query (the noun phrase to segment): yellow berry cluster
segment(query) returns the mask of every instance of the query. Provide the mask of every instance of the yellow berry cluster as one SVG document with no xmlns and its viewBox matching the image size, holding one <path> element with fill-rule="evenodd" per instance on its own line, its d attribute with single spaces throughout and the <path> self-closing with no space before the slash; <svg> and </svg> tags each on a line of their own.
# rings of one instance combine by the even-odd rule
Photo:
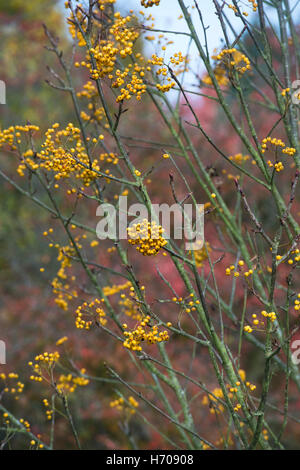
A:
<svg viewBox="0 0 300 470">
<path fill-rule="evenodd" d="M 237 6 L 236 8 L 233 4 L 229 4 L 228 7 L 228 8 L 233 10 L 235 12 L 233 13 L 238 13 L 238 11 Z"/>
<path fill-rule="evenodd" d="M 267 429 L 263 429 L 262 432 L 263 438 L 266 440 L 270 439 L 269 438 Z"/>
<path fill-rule="evenodd" d="M 221 65 L 217 64 L 214 69 L 214 75 L 219 86 L 226 86 L 229 84 L 229 80 L 226 73 L 226 69 Z M 207 74 L 202 78 L 202 82 L 207 85 L 212 85 L 212 81 L 211 77 Z"/>
<path fill-rule="evenodd" d="M 67 375 L 62 374 L 59 378 L 57 384 L 57 389 L 60 393 L 65 394 L 70 393 L 74 393 L 77 387 L 87 386 L 89 384 L 89 380 L 87 378 L 80 376 L 73 376 L 71 373 Z"/>
<path fill-rule="evenodd" d="M 191 293 L 185 301 L 185 312 L 188 313 L 189 313 L 196 310 L 196 305 L 199 305 L 200 303 L 201 302 L 197 299 L 198 300 L 194 300 L 194 293 Z M 173 297 L 172 300 L 177 302 L 178 301 L 182 300 L 182 298 L 181 297 L 177 299 L 176 297 Z M 188 300 L 188 298 L 191 298 L 191 300 Z"/>
<path fill-rule="evenodd" d="M 141 343 L 144 342 L 148 344 L 155 344 L 160 342 L 169 340 L 169 335 L 166 330 L 159 332 L 157 325 L 149 326 L 150 316 L 146 316 L 140 324 L 133 330 L 127 332 L 127 324 L 123 324 L 124 331 L 124 335 L 127 339 L 123 342 L 123 346 L 128 349 L 135 351 L 142 351 Z M 149 331 L 145 330 L 149 327 Z"/>
<path fill-rule="evenodd" d="M 275 146 L 276 147 L 285 147 L 285 146 L 284 142 L 280 139 L 275 138 L 271 138 L 270 136 L 268 137 L 263 139 L 262 142 L 262 153 L 264 153 L 268 148 L 267 144 L 269 143 Z"/>
<path fill-rule="evenodd" d="M 174 54 L 170 59 L 170 63 L 178 68 L 175 69 L 174 72 L 176 76 L 188 70 L 187 67 L 188 62 L 189 64 L 189 60 L 188 56 L 184 56 L 180 50 L 179 52 L 175 53 Z M 182 67 L 177 67 L 180 66 Z"/>
<path fill-rule="evenodd" d="M 224 399 L 224 395 L 222 389 L 217 387 L 209 393 L 203 397 L 202 402 L 203 405 L 209 406 L 210 410 L 210 413 L 215 414 L 221 413 L 225 410 L 223 404 L 218 401 L 218 399 Z M 246 381 L 246 373 L 242 368 L 237 372 L 240 378 L 233 386 L 228 384 L 226 386 L 228 390 L 228 397 L 230 400 L 235 399 L 236 401 L 236 394 L 238 391 L 238 389 L 241 385 L 242 381 L 246 387 L 252 392 L 256 389 L 256 386 L 248 381 Z M 234 407 L 234 411 L 238 412 L 241 408 L 241 403 L 235 403 Z"/>
<path fill-rule="evenodd" d="M 278 162 L 274 164 L 274 169 L 275 167 L 276 172 L 279 172 L 283 170 L 284 168 L 284 166 L 280 160 L 279 162 Z"/>
<path fill-rule="evenodd" d="M 121 294 L 121 299 L 118 304 L 122 307 L 125 314 L 126 315 L 134 320 L 141 321 L 142 317 L 142 315 L 139 310 L 137 304 L 135 303 L 128 297 L 124 294 Z"/>
<path fill-rule="evenodd" d="M 156 72 L 157 76 L 161 75 L 164 77 L 166 77 L 167 83 L 163 84 L 157 83 L 156 86 L 157 89 L 165 93 L 166 92 L 173 88 L 176 84 L 170 77 L 167 77 L 168 72 L 167 68 L 164 64 L 164 59 L 161 57 L 159 57 L 155 54 L 153 54 L 151 59 L 148 60 L 148 63 L 154 66 L 158 66 L 159 67 Z M 176 60 L 175 58 L 171 59 L 175 64 Z"/>
<path fill-rule="evenodd" d="M 40 161 L 40 167 L 55 173 L 55 179 L 58 180 L 74 177 L 74 178 L 83 182 L 84 186 L 89 186 L 99 175 L 95 172 L 100 171 L 99 161 L 95 158 L 91 164 L 87 153 L 85 145 L 81 137 L 81 132 L 79 128 L 70 123 L 64 129 L 58 130 L 60 123 L 55 123 L 46 131 L 45 135 L 46 139 L 42 145 L 42 150 L 36 154 Z"/>
<path fill-rule="evenodd" d="M 190 313 L 194 311 L 196 311 L 197 307 L 196 306 L 200 304 L 200 300 L 199 299 L 195 299 L 195 294 L 191 293 L 184 299 L 181 297 L 175 297 L 177 296 L 172 297 L 171 301 L 183 307 L 186 313 Z M 173 325 L 169 321 L 166 325 L 169 327 Z"/>
<path fill-rule="evenodd" d="M 98 4 L 101 11 L 102 10 L 104 9 L 105 5 L 113 4 L 117 1 L 115 0 L 98 0 Z"/>
<path fill-rule="evenodd" d="M 244 331 L 250 333 L 254 330 L 252 329 L 259 329 L 259 325 L 260 326 L 264 328 L 265 327 L 265 323 L 263 320 L 259 320 L 257 317 L 257 314 L 252 314 L 252 319 L 253 327 L 252 327 L 249 325 L 248 325 L 244 327 Z M 273 311 L 268 313 L 267 311 L 263 310 L 261 311 L 261 315 L 265 318 L 269 319 L 272 323 L 276 320 L 276 313 Z"/>
<path fill-rule="evenodd" d="M 240 74 L 244 74 L 246 71 L 251 69 L 250 61 L 248 57 L 247 56 L 236 49 L 234 48 L 230 48 L 232 49 L 223 49 L 216 57 L 217 60 L 222 62 L 226 68 L 230 68 L 234 67 Z"/>
<path fill-rule="evenodd" d="M 131 281 L 128 281 L 123 284 L 114 284 L 111 286 L 104 286 L 103 289 L 103 293 L 106 297 L 111 296 L 120 292 L 121 291 L 128 289 L 131 287 L 132 287 L 132 285 Z"/>
<path fill-rule="evenodd" d="M 31 440 L 30 443 L 31 446 L 39 449 L 43 449 L 44 448 L 44 444 L 40 443 L 37 447 L 37 444 L 35 440 Z"/>
<path fill-rule="evenodd" d="M 262 153 L 265 153 L 268 148 L 268 144 L 275 145 L 273 146 L 278 147 L 282 149 L 282 153 L 292 156 L 296 153 L 296 149 L 292 147 L 286 147 L 284 142 L 281 139 L 273 138 L 269 136 L 269 137 L 263 139 L 262 142 L 261 149 L 262 147 Z"/>
<path fill-rule="evenodd" d="M 291 156 L 292 156 L 296 153 L 296 149 L 292 147 L 287 147 L 283 149 L 282 152 L 283 153 L 287 154 Z"/>
<path fill-rule="evenodd" d="M 77 96 L 78 98 L 82 98 L 84 97 L 90 100 L 98 97 L 97 89 L 95 85 L 92 81 L 88 80 L 83 86 L 82 90 L 79 92 L 77 92 Z"/>
<path fill-rule="evenodd" d="M 60 338 L 56 343 L 57 346 L 59 346 L 63 344 L 68 341 L 68 337 L 66 336 L 64 336 Z"/>
<path fill-rule="evenodd" d="M 19 418 L 19 421 L 25 428 L 27 432 L 30 432 L 30 424 L 26 419 L 25 421 L 22 417 L 20 420 Z"/>
<path fill-rule="evenodd" d="M 224 412 L 224 408 L 223 404 L 218 401 L 218 398 L 223 399 L 224 395 L 222 389 L 218 387 L 218 388 L 213 389 L 211 392 L 212 394 L 205 395 L 202 400 L 202 404 L 206 406 L 209 406 L 210 413 L 213 414 L 218 414 Z M 229 395 L 229 398 L 232 398 L 232 395 Z"/>
<path fill-rule="evenodd" d="M 139 406 L 138 402 L 133 398 L 135 397 L 129 396 L 128 401 L 132 407 L 137 408 Z"/>
<path fill-rule="evenodd" d="M 228 386 L 230 392 L 233 393 L 237 393 L 238 389 L 238 386 L 239 388 L 241 384 L 240 381 L 236 381 L 235 386 Z"/>
<path fill-rule="evenodd" d="M 157 6 L 160 4 L 160 0 L 141 0 L 141 5 L 146 8 L 148 8 L 154 6 L 154 5 Z"/>
<path fill-rule="evenodd" d="M 73 12 L 70 17 L 71 18 L 67 18 L 67 21 L 69 25 L 69 31 L 73 39 L 77 39 L 79 48 L 80 47 L 82 47 L 86 46 L 86 42 L 83 36 L 81 31 L 76 29 L 76 20 L 81 24 L 83 30 L 86 30 L 87 23 L 86 18 L 83 18 L 83 13 L 80 9 L 76 10 L 76 18 L 74 17 Z M 68 2 L 66 2 L 64 7 L 68 8 L 69 7 Z"/>
<path fill-rule="evenodd" d="M 46 412 L 45 410 L 47 420 L 51 420 L 52 419 L 53 411 L 54 410 L 49 409 L 50 407 L 49 403 L 47 399 L 43 399 L 43 403 L 46 409 Z"/>
<path fill-rule="evenodd" d="M 45 352 L 41 354 L 36 356 L 34 360 L 39 363 L 44 364 L 51 367 L 52 366 L 59 360 L 60 356 L 60 354 L 56 351 L 53 353 L 51 353 Z"/>
<path fill-rule="evenodd" d="M 256 4 L 255 0 L 248 0 L 251 4 L 252 2 L 252 11 L 255 12 L 256 12 L 257 8 L 257 2 Z M 231 4 L 229 4 L 228 7 L 229 8 L 233 10 L 237 15 L 238 11 L 238 10 L 236 6 Z M 243 11 L 242 14 L 247 17 L 248 15 L 249 17 L 249 13 L 245 11 Z"/>
<path fill-rule="evenodd" d="M 116 97 L 116 102 L 120 102 L 124 100 L 124 99 L 129 100 L 134 95 L 139 102 L 142 96 L 146 91 L 147 86 L 144 83 L 143 78 L 145 75 L 145 67 L 137 63 L 133 64 L 130 64 L 122 71 L 117 69 L 115 73 L 115 78 L 111 85 L 113 89 L 114 88 L 120 88 L 124 84 L 127 77 L 130 76 L 130 79 L 125 88 L 124 87 L 120 89 L 120 94 Z M 139 57 L 141 56 L 138 52 L 135 57 Z"/>
<path fill-rule="evenodd" d="M 103 107 L 99 107 L 95 108 L 92 103 L 88 103 L 89 114 L 87 113 L 83 110 L 81 111 L 80 115 L 83 121 L 92 122 L 90 123 L 96 122 L 100 124 L 106 116 Z M 107 128 L 107 124 L 105 124 L 106 129 Z"/>
<path fill-rule="evenodd" d="M 24 126 L 17 125 L 15 126 L 11 126 L 8 128 L 0 131 L 0 148 L 6 145 L 12 150 L 16 150 L 22 141 L 22 135 L 25 134 L 33 135 L 35 131 L 36 132 L 40 130 L 38 126 L 29 124 Z"/>
<path fill-rule="evenodd" d="M 106 315 L 102 307 L 100 307 L 102 300 L 96 299 L 89 303 L 85 302 L 76 309 L 76 318 L 75 325 L 76 323 L 76 328 L 89 330 L 93 322 L 94 321 L 100 323 L 103 327 L 107 322 Z M 92 320 L 86 320 L 83 315 L 88 316 L 90 319 L 92 316 Z"/>
<path fill-rule="evenodd" d="M 108 21 L 106 39 L 98 40 L 96 33 L 95 36 L 94 46 L 87 50 L 85 59 L 80 62 L 75 62 L 75 67 L 84 67 L 88 69 L 91 80 L 97 80 L 106 76 L 111 82 L 111 87 L 118 90 L 118 95 L 115 97 L 117 102 L 131 99 L 134 95 L 138 101 L 146 91 L 147 85 L 144 77 L 147 72 L 151 72 L 150 64 L 163 66 L 163 59 L 158 58 L 154 55 L 148 62 L 148 67 L 144 56 L 139 52 L 134 55 L 134 45 L 140 35 L 138 28 L 136 28 L 136 18 L 134 14 L 127 15 L 126 17 L 121 16 L 120 12 L 116 12 Z M 96 120 L 100 122 L 105 117 L 103 108 L 99 108 L 96 104 L 96 86 L 95 88 L 90 80 L 84 87 L 84 90 L 77 95 L 81 97 L 84 96 L 91 100 L 89 104 L 89 109 L 92 113 L 81 112 L 82 119 L 86 121 L 91 120 Z M 179 52 L 175 54 L 171 59 L 171 63 L 177 66 L 183 64 L 175 73 L 177 74 L 181 73 L 185 70 L 188 59 Z M 157 88 L 164 92 L 168 91 L 176 85 L 168 76 L 166 84 L 156 84 Z M 78 39 L 80 46 L 86 46 L 85 41 L 80 31 L 75 32 L 77 27 L 71 24 L 71 34 Z M 79 16 L 77 21 L 81 21 L 81 26 L 83 30 L 87 24 Z M 128 61 L 124 64 L 122 61 L 130 56 L 133 61 Z M 159 2 L 146 2 L 151 6 Z M 70 23 L 74 23 L 74 18 L 71 14 Z M 163 51 L 167 46 L 163 46 Z"/>
<path fill-rule="evenodd" d="M 0 129 L 0 148 L 7 146 L 12 151 L 20 150 L 20 146 L 22 142 L 22 136 L 27 134 L 31 137 L 33 136 L 34 132 L 39 131 L 39 127 L 32 125 L 28 125 L 24 126 L 12 126 L 2 131 Z M 24 176 L 27 167 L 33 171 L 37 169 L 38 165 L 35 159 L 35 155 L 32 149 L 29 149 L 22 154 L 21 162 L 18 167 L 17 171 L 20 176 Z"/>
<path fill-rule="evenodd" d="M 257 6 L 258 6 L 255 0 L 248 0 L 248 2 L 252 4 L 253 13 L 254 12 L 258 11 L 257 10 Z"/>
<path fill-rule="evenodd" d="M 243 266 L 244 268 L 245 263 L 243 260 L 239 260 L 237 264 L 237 270 L 235 266 L 236 265 L 230 265 L 230 266 L 226 268 L 225 273 L 228 277 L 229 276 L 233 273 L 234 277 L 239 277 L 242 272 Z M 249 269 L 248 271 L 244 271 L 243 273 L 246 278 L 253 274 L 253 269 Z"/>
<path fill-rule="evenodd" d="M 299 294 L 298 292 L 297 297 L 294 302 L 294 308 L 297 312 L 298 311 L 300 310 L 300 292 Z"/>
<path fill-rule="evenodd" d="M 86 60 L 79 63 L 75 63 L 75 66 L 79 66 L 86 67 L 89 71 L 92 79 L 96 80 L 106 76 L 111 80 L 112 88 L 119 88 L 125 84 L 125 80 L 130 76 L 129 81 L 124 87 L 120 89 L 120 93 L 116 99 L 119 102 L 125 99 L 130 99 L 134 94 L 139 101 L 142 95 L 146 90 L 146 86 L 143 81 L 145 73 L 145 68 L 143 64 L 144 58 L 140 53 L 136 54 L 136 62 L 127 64 L 124 70 L 115 69 L 116 64 L 121 59 L 125 59 L 133 54 L 133 48 L 135 41 L 139 38 L 139 33 L 133 26 L 128 25 L 134 21 L 134 16 L 129 16 L 123 17 L 117 11 L 114 15 L 114 19 L 109 29 L 108 39 L 100 40 L 96 46 L 87 51 Z M 89 56 L 92 56 L 96 65 L 95 70 Z M 93 88 L 89 85 L 88 95 L 94 92 Z"/>
<path fill-rule="evenodd" d="M 67 311 L 68 307 L 68 302 L 74 298 L 76 298 L 78 295 L 76 288 L 71 287 L 70 282 L 74 282 L 76 280 L 75 276 L 68 277 L 67 269 L 69 270 L 72 266 L 71 258 L 75 256 L 75 250 L 72 246 L 68 245 L 64 246 L 57 244 L 50 243 L 49 247 L 50 246 L 54 246 L 58 250 L 58 254 L 57 259 L 60 263 L 60 267 L 55 278 L 52 281 L 52 285 L 53 293 L 57 296 L 54 300 L 57 305 L 63 310 Z M 44 232 L 44 236 L 48 236 L 49 229 L 48 232 Z M 77 243 L 77 247 L 81 248 L 81 245 Z M 77 242 L 79 238 L 75 237 L 75 241 Z M 73 224 L 71 227 L 75 227 Z"/>
<path fill-rule="evenodd" d="M 41 146 L 42 150 L 34 153 L 31 148 L 22 153 L 22 158 L 17 170 L 20 176 L 24 176 L 24 172 L 26 168 L 32 171 L 42 168 L 49 172 L 53 172 L 56 181 L 73 177 L 76 181 L 81 180 L 84 186 L 88 186 L 100 175 L 96 172 L 100 171 L 99 161 L 104 159 L 108 162 L 117 163 L 114 154 L 101 154 L 99 160 L 96 158 L 91 162 L 87 153 L 85 145 L 81 138 L 81 131 L 70 122 L 65 129 L 58 130 L 60 123 L 55 123 L 45 132 L 45 140 Z M 4 135 L 12 150 L 15 146 L 11 144 L 13 135 L 9 133 Z M 33 129 L 38 130 L 33 126 L 29 126 L 28 132 L 32 132 Z M 94 138 L 93 142 L 104 139 L 101 134 L 98 139 Z M 57 182 L 53 187 L 58 188 Z M 87 140 L 91 140 L 88 136 Z M 110 173 L 107 169 L 106 173 Z"/>
<path fill-rule="evenodd" d="M 59 361 L 60 355 L 56 350 L 54 353 L 51 353 L 45 352 L 41 354 L 36 356 L 34 360 L 36 362 L 31 361 L 27 364 L 32 367 L 33 370 L 36 375 L 32 375 L 30 376 L 30 380 L 36 381 L 38 382 L 42 382 L 43 378 L 43 371 L 49 372 L 50 374 L 53 369 L 58 361 Z"/>
<path fill-rule="evenodd" d="M 129 236 L 128 243 L 132 245 L 136 245 L 136 250 L 143 254 L 148 256 L 155 255 L 167 244 L 167 240 L 163 236 L 164 229 L 154 221 L 150 222 L 145 218 L 141 223 L 135 224 L 127 229 Z"/>
<path fill-rule="evenodd" d="M 213 56 L 212 54 L 212 59 L 216 61 L 216 64 L 214 68 L 214 75 L 217 82 L 220 86 L 227 86 L 229 83 L 229 79 L 227 75 L 227 69 L 231 69 L 233 66 L 240 74 L 244 74 L 246 71 L 251 69 L 250 61 L 247 57 L 236 49 L 232 48 L 233 49 L 225 49 L 218 54 L 215 49 Z M 207 85 L 212 85 L 212 78 L 207 74 L 202 78 L 202 82 Z M 236 7 L 228 6 L 234 9 Z"/>
<path fill-rule="evenodd" d="M 169 78 L 167 79 L 170 82 L 166 84 L 161 84 L 157 83 L 156 86 L 158 90 L 164 93 L 168 92 L 170 89 L 174 88 L 175 84 L 176 83 Z"/>
<path fill-rule="evenodd" d="M 267 163 L 270 168 L 275 168 L 276 172 L 280 172 L 280 171 L 284 170 L 284 166 L 282 162 L 280 161 L 279 161 L 274 164 L 269 160 L 268 159 Z"/>
<path fill-rule="evenodd" d="M 296 255 L 294 259 L 292 258 L 291 257 L 288 261 L 288 264 L 292 265 L 295 262 L 296 263 L 300 261 L 300 250 L 298 249 L 291 251 L 291 255 Z"/>
<path fill-rule="evenodd" d="M 122 411 L 124 406 L 125 401 L 124 398 L 120 397 L 120 398 L 114 400 L 110 402 L 110 406 L 111 408 L 115 408 L 119 411 Z"/>
<path fill-rule="evenodd" d="M 19 379 L 19 375 L 13 372 L 9 372 L 11 373 L 0 373 L 0 378 L 4 383 L 4 389 L 1 391 L 4 393 L 11 393 L 17 401 L 19 399 L 19 395 L 23 392 L 24 386 L 22 382 L 17 379 Z"/>
<path fill-rule="evenodd" d="M 137 401 L 132 396 L 128 396 L 128 403 L 129 404 L 125 403 L 125 398 L 121 397 L 110 402 L 110 407 L 113 408 L 117 409 L 119 411 L 125 411 L 126 414 L 135 414 L 136 410 L 137 409 L 139 405 Z"/>
<path fill-rule="evenodd" d="M 81 113 L 81 117 L 84 121 L 95 122 L 95 121 L 101 124 L 104 120 L 104 127 L 108 128 L 109 126 L 106 120 L 106 116 L 104 108 L 98 104 L 98 94 L 97 89 L 93 82 L 90 80 L 83 85 L 81 92 L 77 92 L 77 98 L 86 98 L 88 101 L 88 110 L 89 114 L 82 110 Z M 75 65 L 76 67 L 80 67 L 80 63 L 76 62 Z"/>
<path fill-rule="evenodd" d="M 3 413 L 3 416 L 2 414 L 5 424 L 9 425 L 10 423 L 10 421 L 8 413 Z"/>
<path fill-rule="evenodd" d="M 232 161 L 237 162 L 235 163 L 241 164 L 246 161 L 250 159 L 249 155 L 244 155 L 241 153 L 239 153 L 232 156 L 227 157 Z"/>
<path fill-rule="evenodd" d="M 208 257 L 208 253 L 212 251 L 211 247 L 209 243 L 210 242 L 206 242 L 206 247 L 204 246 L 200 249 L 198 250 L 194 250 L 193 254 L 194 254 L 196 266 L 198 267 L 202 267 L 204 263 L 204 262 Z"/>
<path fill-rule="evenodd" d="M 290 92 L 290 88 L 286 88 L 282 90 L 281 94 L 282 96 L 286 96 L 286 94 Z"/>
</svg>

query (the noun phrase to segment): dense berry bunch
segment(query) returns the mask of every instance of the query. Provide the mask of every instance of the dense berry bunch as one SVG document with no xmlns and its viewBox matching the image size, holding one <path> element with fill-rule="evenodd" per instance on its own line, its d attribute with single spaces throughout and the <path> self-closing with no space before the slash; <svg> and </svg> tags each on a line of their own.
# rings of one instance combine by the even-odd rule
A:
<svg viewBox="0 0 300 470">
<path fill-rule="evenodd" d="M 155 255 L 167 244 L 167 240 L 163 236 L 164 229 L 154 221 L 150 222 L 145 218 L 141 223 L 135 224 L 131 227 L 127 229 L 129 237 L 128 241 L 131 245 L 135 245 L 137 250 L 144 255 L 150 256 Z"/>
<path fill-rule="evenodd" d="M 126 339 L 123 344 L 125 348 L 135 351 L 142 351 L 141 343 L 145 342 L 149 344 L 154 344 L 169 340 L 169 333 L 165 330 L 160 332 L 157 325 L 150 326 L 151 319 L 148 315 L 134 330 L 127 331 L 127 326 L 125 323 L 123 326 L 124 330 L 124 335 Z"/>
</svg>

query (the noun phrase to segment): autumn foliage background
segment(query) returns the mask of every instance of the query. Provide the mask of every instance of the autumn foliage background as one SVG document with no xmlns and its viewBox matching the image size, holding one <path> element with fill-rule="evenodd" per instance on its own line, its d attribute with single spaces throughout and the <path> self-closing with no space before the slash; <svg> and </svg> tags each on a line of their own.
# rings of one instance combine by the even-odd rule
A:
<svg viewBox="0 0 300 470">
<path fill-rule="evenodd" d="M 117 396 L 119 385 L 112 380 L 106 369 L 106 362 L 129 382 L 143 384 L 144 372 L 128 359 L 128 353 L 113 338 L 98 330 L 82 331 L 75 328 L 74 316 L 78 301 L 71 301 L 68 310 L 61 310 L 55 302 L 50 283 L 58 271 L 57 253 L 49 248 L 43 232 L 53 225 L 56 238 L 63 240 L 64 234 L 57 221 L 21 194 L 5 180 L 0 181 L 0 304 L 1 334 L 7 345 L 7 366 L 0 366 L 0 372 L 18 372 L 26 387 L 17 402 L 12 395 L 6 398 L 6 405 L 15 416 L 29 420 L 33 433 L 47 441 L 50 427 L 42 400 L 50 397 L 46 386 L 29 380 L 31 372 L 27 363 L 43 351 L 53 351 L 58 338 L 68 336 L 68 341 L 61 346 L 66 364 L 85 369 L 90 377 L 101 377 L 101 381 L 91 380 L 87 387 L 79 388 L 68 398 L 83 449 L 139 448 L 144 449 L 173 448 L 159 432 L 162 421 L 165 435 L 176 439 L 175 427 L 144 404 L 139 403 L 139 412 L 129 417 L 109 405 Z M 1 129 L 19 123 L 37 124 L 44 130 L 57 121 L 63 127 L 75 119 L 70 95 L 48 86 L 49 68 L 57 69 L 56 57 L 49 50 L 43 24 L 60 39 L 59 45 L 69 58 L 72 53 L 72 39 L 67 28 L 62 4 L 52 1 L 7 2 L 0 0 L 1 53 L 1 78 L 7 85 L 7 106 L 1 106 Z M 178 152 L 161 118 L 155 117 L 151 99 L 146 95 L 141 102 L 131 100 L 122 120 L 121 135 L 140 136 L 144 141 L 123 140 L 135 164 L 149 172 L 147 183 L 153 202 L 174 202 L 169 180 L 171 175 L 175 180 L 178 197 L 185 198 L 186 190 L 168 160 L 162 159 L 162 151 Z M 157 298 L 170 297 L 167 287 L 162 285 L 158 271 L 167 278 L 178 296 L 186 296 L 185 288 L 170 259 L 160 253 L 153 259 L 140 256 L 131 248 L 140 283 L 146 286 L 149 305 L 162 309 L 164 317 L 175 323 L 180 320 L 188 331 L 192 326 L 189 319 L 170 302 L 160 303 Z M 230 249 L 230 241 L 212 210 L 208 210 L 205 219 L 205 239 L 209 244 L 221 297 L 229 303 L 233 279 L 224 275 L 226 268 L 236 261 L 236 253 Z M 213 135 L 215 144 L 229 157 L 241 153 L 240 140 L 226 120 L 217 102 L 190 94 L 192 105 L 209 135 Z M 190 126 L 189 131 L 194 147 L 201 150 L 201 158 L 224 200 L 233 212 L 237 203 L 236 172 L 226 161 L 221 159 L 199 131 Z M 187 343 L 183 337 L 174 335 L 167 345 L 169 355 L 178 370 L 186 371 L 187 363 L 193 376 L 201 378 L 210 391 L 218 385 L 211 369 L 207 365 L 207 352 L 196 345 Z M 205 437 L 221 448 L 226 427 L 221 415 L 211 413 L 196 385 L 183 382 L 184 389 L 197 403 L 192 412 L 196 425 L 205 422 Z M 256 88 L 248 84 L 245 93 L 255 112 L 255 124 L 260 140 L 264 138 L 278 119 L 277 114 L 257 104 L 260 98 L 259 90 L 272 97 L 260 76 L 250 72 Z M 252 207 L 258 208 L 266 232 L 271 231 L 277 216 L 270 197 L 262 187 L 254 191 L 252 182 L 244 178 L 243 188 Z M 244 343 L 241 367 L 260 392 L 263 372 L 263 355 L 250 343 Z M 87 252 L 93 260 L 118 271 L 121 263 L 108 240 Z M 74 439 L 67 420 L 57 415 L 55 444 L 58 449 L 74 448 Z M 280 370 L 274 364 L 270 402 L 280 407 L 285 385 Z M 299 447 L 300 428 L 298 423 L 290 420 L 282 441 L 287 448 Z M 291 181 L 296 168 L 288 163 L 277 182 L 285 201 L 289 198 Z M 85 224 L 95 228 L 97 201 L 91 201 L 80 213 Z M 11 154 L 1 151 L 1 169 L 15 179 L 16 163 Z M 300 418 L 300 401 L 296 386 L 290 383 L 290 414 Z M 244 288 L 238 281 L 235 287 L 234 314 L 239 315 L 243 308 Z M 89 78 L 87 70 L 79 69 L 74 74 L 75 88 L 78 92 Z M 274 430 L 280 430 L 282 418 L 270 408 L 265 411 Z M 182 97 L 178 113 L 183 122 L 192 122 L 192 115 Z M 240 222 L 252 237 L 253 226 L 248 214 L 241 210 Z M 272 38 L 275 70 L 281 71 L 280 55 L 277 40 Z M 56 196 L 66 212 L 71 209 L 73 201 L 58 190 Z M 234 317 L 226 323 L 225 332 L 228 345 L 237 326 Z M 194 182 L 193 193 L 197 201 L 208 203 L 207 194 Z M 250 291 L 248 295 L 247 316 L 259 306 L 258 299 Z M 28 444 L 21 435 L 15 435 L 13 448 L 28 448 Z M 116 276 L 108 279 L 103 272 L 100 277 L 100 284 L 124 282 Z M 219 315 L 217 305 L 211 300 L 208 307 L 215 322 Z M 165 389 L 180 418 L 180 409 L 172 391 Z M 278 278 L 284 283 L 290 266 L 283 265 Z M 204 277 L 209 275 L 210 267 L 207 260 L 199 270 Z M 300 202 L 297 196 L 293 203 L 293 213 L 299 216 Z M 238 114 L 237 98 L 232 94 L 230 108 Z M 245 34 L 244 41 L 256 56 L 250 38 Z M 83 293 L 90 289 L 85 279 L 79 287 Z M 297 326 L 297 313 L 292 311 L 290 323 Z M 186 178 L 193 178 L 190 169 L 183 164 Z M 149 385 L 147 392 L 150 400 L 156 398 Z M 121 12 L 126 10 L 125 2 L 119 2 Z M 296 273 L 294 281 L 296 292 L 299 279 Z M 81 60 L 80 53 L 76 51 L 74 60 Z M 137 48 L 142 51 L 145 45 L 140 41 Z M 75 264 L 74 274 L 81 275 Z M 112 301 L 118 304 L 119 295 Z M 37 195 L 43 194 L 38 186 Z M 293 44 L 289 51 L 293 57 Z M 293 339 L 299 338 L 296 330 Z M 276 136 L 281 137 L 279 129 Z"/>
</svg>

